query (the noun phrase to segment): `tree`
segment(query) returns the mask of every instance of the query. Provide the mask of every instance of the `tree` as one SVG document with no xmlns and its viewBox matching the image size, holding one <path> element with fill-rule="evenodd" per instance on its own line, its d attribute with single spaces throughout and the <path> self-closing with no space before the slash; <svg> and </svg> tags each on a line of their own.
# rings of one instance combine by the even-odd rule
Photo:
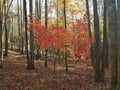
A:
<svg viewBox="0 0 120 90">
<path fill-rule="evenodd" d="M 66 0 L 64 0 L 63 4 L 64 2 L 64 28 L 67 29 L 66 16 Z M 68 65 L 67 56 L 67 52 L 65 52 L 65 62 L 66 72 L 68 72 Z M 66 48 L 67 48 L 67 47 L 66 46 Z"/>
<path fill-rule="evenodd" d="M 23 7 L 24 13 L 23 11 L 24 17 L 24 19 L 23 19 L 25 23 L 25 30 L 26 42 L 26 49 L 27 61 L 27 68 L 31 67 L 30 66 L 29 62 L 30 64 L 29 60 L 30 62 L 30 60 L 28 48 L 28 38 L 27 25 L 28 21 L 27 20 L 27 10 L 26 5 L 27 7 L 26 0 L 23 0 Z"/>
<path fill-rule="evenodd" d="M 41 19 L 41 0 L 36 0 L 35 3 L 35 13 L 38 18 L 39 16 L 40 21 Z M 37 45 L 36 48 L 37 52 L 36 59 L 39 59 L 41 57 L 40 53 L 40 49 Z"/>
<path fill-rule="evenodd" d="M 22 6 L 22 0 L 20 0 L 20 9 L 21 13 L 20 11 L 21 15 L 20 18 L 21 16 L 21 21 L 20 19 L 21 23 L 20 28 L 21 26 L 20 30 L 21 28 L 21 51 L 20 49 L 22 55 L 24 52 L 24 34 L 23 30 L 24 32 L 23 25 L 23 13 L 22 8 L 23 4 Z"/>
<path fill-rule="evenodd" d="M 88 26 L 89 35 L 92 39 L 91 29 L 90 22 L 90 15 L 89 6 L 89 2 L 90 1 L 86 0 L 86 12 L 87 16 Z"/>
<path fill-rule="evenodd" d="M 5 34 L 5 54 L 3 55 L 8 56 L 8 32 L 7 27 L 8 29 L 7 25 L 8 27 L 7 19 L 9 12 L 11 6 L 13 2 L 13 0 L 10 1 L 10 3 L 9 5 L 9 1 L 4 0 L 3 2 L 4 10 L 4 20 Z"/>
<path fill-rule="evenodd" d="M 2 63 L 2 53 L 3 55 L 2 49 L 3 51 L 2 44 L 2 22 L 3 18 L 1 14 L 0 17 L 0 69 L 2 69 L 3 68 Z M 0 1 L 0 13 L 3 13 L 2 9 L 3 11 L 2 6 L 2 1 Z"/>
<path fill-rule="evenodd" d="M 108 19 L 109 20 L 108 23 L 108 28 L 109 26 L 108 31 L 108 36 L 109 50 L 109 54 L 111 55 L 109 55 L 111 63 L 111 67 L 112 75 L 111 82 L 112 86 L 111 84 L 111 90 L 118 90 L 116 89 L 117 83 L 117 68 L 118 64 L 117 66 L 118 61 L 117 63 L 118 59 L 118 53 L 117 48 L 118 50 L 117 45 L 117 32 L 118 34 L 117 27 L 117 18 L 116 9 L 116 5 L 115 0 L 110 0 L 106 3 L 108 3 L 107 11 Z"/>
<path fill-rule="evenodd" d="M 4 21 L 5 33 L 5 54 L 3 55 L 8 56 L 8 36 L 7 23 L 7 14 L 8 16 L 7 7 L 8 9 L 7 4 L 8 4 L 6 0 L 4 0 L 4 13 L 5 17 L 4 15 Z"/>
<path fill-rule="evenodd" d="M 2 48 L 3 50 L 2 45 L 2 27 L 3 15 L 2 17 L 3 14 L 2 1 L 0 1 L 0 69 L 4 68 L 3 67 L 2 64 L 2 53 L 3 55 Z"/>
<path fill-rule="evenodd" d="M 101 76 L 104 81 L 105 66 L 106 67 L 108 67 L 108 48 L 107 35 L 107 26 L 106 19 L 107 21 L 106 16 L 106 0 L 104 0 L 104 16 L 103 20 L 104 18 L 103 25 L 103 39 L 102 52 L 102 62 L 101 75 L 103 76 Z"/>
<path fill-rule="evenodd" d="M 118 35 L 117 33 L 118 37 L 118 62 L 117 66 L 118 64 L 118 68 L 117 79 L 118 77 L 117 82 L 118 80 L 117 89 L 119 90 L 120 88 L 120 0 L 117 0 L 117 13 L 118 27 Z"/>
<path fill-rule="evenodd" d="M 101 77 L 101 59 L 102 61 L 101 54 L 101 42 L 100 35 L 99 22 L 99 18 L 97 10 L 97 0 L 93 0 L 93 4 L 94 16 L 94 34 L 95 38 L 94 49 L 95 55 L 94 59 L 95 57 L 94 61 L 95 65 L 94 63 L 95 67 L 95 78 L 96 82 L 98 82 L 103 81 Z"/>
<path fill-rule="evenodd" d="M 45 26 L 47 29 L 48 25 L 48 14 L 47 3 L 48 3 L 47 0 L 45 0 Z M 44 66 L 47 67 L 48 65 L 47 66 L 48 58 L 48 50 L 45 50 L 45 62 Z"/>
<path fill-rule="evenodd" d="M 20 48 L 21 44 L 20 46 L 21 42 L 20 38 L 21 40 L 21 36 L 20 23 L 20 11 L 19 0 L 17 0 L 17 4 L 18 16 L 18 33 L 19 37 L 18 35 L 18 40 L 19 46 L 18 44 L 18 49 L 20 52 Z"/>
<path fill-rule="evenodd" d="M 35 49 L 34 44 L 34 35 L 32 30 L 30 30 L 30 62 L 29 60 L 30 67 L 27 68 L 30 69 L 34 69 L 35 68 L 34 63 L 34 47 Z M 29 6 L 30 10 L 29 8 L 30 12 L 29 10 L 30 14 L 31 15 L 32 15 L 33 5 L 32 4 L 32 0 L 29 1 Z M 32 20 L 31 16 L 30 19 L 31 20 Z"/>
</svg>

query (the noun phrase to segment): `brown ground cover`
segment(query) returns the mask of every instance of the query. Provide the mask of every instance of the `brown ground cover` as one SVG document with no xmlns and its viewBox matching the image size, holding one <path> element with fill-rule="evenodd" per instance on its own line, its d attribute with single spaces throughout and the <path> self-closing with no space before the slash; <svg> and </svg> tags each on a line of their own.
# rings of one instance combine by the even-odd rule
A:
<svg viewBox="0 0 120 90">
<path fill-rule="evenodd" d="M 106 71 L 106 75 L 105 82 L 103 83 L 99 83 L 99 84 L 94 81 L 94 73 L 92 67 L 90 63 L 86 63 L 74 61 L 69 61 L 69 71 L 67 74 L 65 71 L 65 67 L 63 61 L 57 61 L 56 70 L 56 71 L 54 74 L 53 65 L 54 67 L 53 62 L 51 59 L 48 63 L 48 68 L 45 68 L 44 65 L 44 61 L 42 60 L 36 60 L 35 63 L 36 68 L 33 70 L 27 70 L 26 67 L 27 66 L 26 62 L 26 58 L 24 55 L 20 55 L 19 53 L 11 51 L 9 51 L 9 57 L 4 58 L 3 64 L 3 68 L 4 69 L 0 70 L 0 90 L 109 90 L 110 86 L 110 77 L 111 77 L 110 73 L 110 69 L 107 69 Z"/>
</svg>

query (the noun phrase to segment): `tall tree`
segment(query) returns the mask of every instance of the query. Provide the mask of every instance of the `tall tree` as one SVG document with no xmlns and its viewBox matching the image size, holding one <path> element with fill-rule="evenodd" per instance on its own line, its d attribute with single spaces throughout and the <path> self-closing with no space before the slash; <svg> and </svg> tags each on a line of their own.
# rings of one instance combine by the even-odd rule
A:
<svg viewBox="0 0 120 90">
<path fill-rule="evenodd" d="M 3 0 L 3 4 L 4 10 L 3 9 L 4 13 L 4 21 L 5 35 L 5 54 L 3 55 L 8 56 L 8 32 L 7 28 L 8 22 L 7 24 L 7 19 L 9 12 L 11 6 L 13 2 L 13 0 L 9 1 Z"/>
<path fill-rule="evenodd" d="M 36 0 L 35 3 L 35 13 L 37 17 L 41 20 L 41 0 Z M 35 59 L 39 59 L 41 57 L 40 52 L 40 48 L 37 46 L 36 45 L 37 54 Z"/>
<path fill-rule="evenodd" d="M 117 73 L 118 77 L 117 76 L 118 80 L 117 89 L 120 90 L 120 0 L 117 0 L 117 14 L 118 26 L 118 75 Z"/>
<path fill-rule="evenodd" d="M 47 6 L 48 8 L 47 3 L 48 3 L 47 0 L 45 0 L 45 25 L 47 29 L 48 25 L 48 11 Z M 47 65 L 48 59 L 48 50 L 45 50 L 45 67 L 49 66 Z"/>
<path fill-rule="evenodd" d="M 32 30 L 30 30 L 30 62 L 29 60 L 30 67 L 27 68 L 30 69 L 34 69 L 35 68 L 34 63 L 34 47 L 35 49 L 34 44 L 34 35 Z M 29 8 L 30 12 L 29 10 L 31 16 L 33 12 L 33 4 L 32 0 L 29 0 L 29 6 L 30 10 Z M 30 20 L 32 20 L 32 17 L 30 17 Z"/>
<path fill-rule="evenodd" d="M 22 55 L 24 52 L 24 39 L 23 26 L 23 17 L 22 4 L 22 0 L 20 0 L 20 9 L 21 17 L 20 15 L 21 18 L 20 19 L 21 23 L 20 28 L 21 26 L 20 30 L 21 28 L 20 32 L 21 30 L 21 51 L 20 49 Z"/>
<path fill-rule="evenodd" d="M 101 42 L 100 35 L 99 22 L 99 18 L 97 8 L 97 0 L 93 0 L 93 4 L 94 16 L 94 31 L 95 41 L 94 45 L 95 49 L 94 52 L 95 50 L 95 62 L 94 60 L 95 64 L 95 70 L 96 68 L 95 73 L 95 79 L 98 83 L 99 82 L 102 80 L 101 75 L 101 59 L 102 61 L 101 54 Z"/>
<path fill-rule="evenodd" d="M 22 45 L 21 37 L 22 33 L 21 35 L 21 29 L 20 16 L 20 2 L 21 1 L 17 0 L 17 9 L 18 13 L 17 11 L 18 17 L 18 36 L 19 34 L 18 39 L 18 50 L 21 54 L 21 45 L 22 47 L 21 43 Z"/>
<path fill-rule="evenodd" d="M 92 39 L 91 29 L 90 22 L 90 15 L 89 6 L 89 2 L 90 1 L 86 0 L 86 10 L 88 11 L 86 11 L 88 23 L 88 27 L 89 35 Z"/>
<path fill-rule="evenodd" d="M 64 0 L 64 25 L 65 29 L 67 29 L 66 16 L 66 0 Z M 67 52 L 65 52 L 65 60 L 66 72 L 68 72 L 68 65 L 67 56 Z"/>
<path fill-rule="evenodd" d="M 30 64 L 29 60 L 30 61 L 28 48 L 28 38 L 27 25 L 28 21 L 27 20 L 27 6 L 26 8 L 27 5 L 26 0 L 23 0 L 23 9 L 24 13 L 23 11 L 24 19 L 23 19 L 25 23 L 25 30 L 26 42 L 26 49 L 27 61 L 27 68 L 31 67 L 30 66 L 29 62 Z"/>
<path fill-rule="evenodd" d="M 109 26 L 108 30 L 108 34 L 109 48 L 109 54 L 111 55 L 109 55 L 111 63 L 112 77 L 111 82 L 112 80 L 111 90 L 118 90 L 116 89 L 117 83 L 117 62 L 118 64 L 117 59 L 118 59 L 117 54 L 118 54 L 117 51 L 117 18 L 116 9 L 116 5 L 115 0 L 108 0 L 107 4 L 108 2 L 108 8 L 107 6 L 108 10 L 107 8 L 108 20 L 109 20 L 108 23 L 108 28 Z"/>
<path fill-rule="evenodd" d="M 97 72 L 98 73 L 96 66 L 96 62 L 97 62 L 95 58 L 95 57 L 94 53 L 95 55 L 94 44 L 92 42 L 90 49 L 90 55 L 92 62 L 95 75 L 95 80 L 98 82 L 97 78 L 98 76 Z M 90 24 L 91 26 L 90 21 L 90 15 L 89 6 L 89 2 L 90 1 L 86 0 L 86 5 L 87 13 L 86 11 L 88 23 L 88 29 L 90 38 L 93 39 L 91 29 L 91 28 Z"/>
<path fill-rule="evenodd" d="M 107 35 L 107 29 L 106 16 L 106 0 L 104 0 L 104 11 L 103 24 L 103 39 L 102 52 L 102 63 L 101 72 L 102 76 L 101 76 L 103 79 L 104 80 L 105 67 L 108 67 L 108 48 Z"/>
<path fill-rule="evenodd" d="M 8 15 L 7 11 L 8 5 L 7 6 L 8 2 L 5 0 L 4 1 L 4 16 L 5 14 L 4 18 L 4 22 L 5 34 L 5 54 L 3 55 L 8 56 L 8 36 L 7 23 L 7 15 Z"/>
<path fill-rule="evenodd" d="M 3 18 L 2 14 L 3 16 L 3 14 L 2 1 L 0 1 L 0 69 L 2 69 L 2 52 L 3 54 L 2 49 L 2 24 L 3 20 L 2 22 Z"/>
</svg>

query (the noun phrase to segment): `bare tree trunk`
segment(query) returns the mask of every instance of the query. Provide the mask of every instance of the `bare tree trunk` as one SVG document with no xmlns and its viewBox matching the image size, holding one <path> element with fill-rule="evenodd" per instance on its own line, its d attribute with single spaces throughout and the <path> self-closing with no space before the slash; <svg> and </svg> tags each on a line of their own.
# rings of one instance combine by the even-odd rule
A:
<svg viewBox="0 0 120 90">
<path fill-rule="evenodd" d="M 6 7 L 4 9 L 4 13 L 5 17 L 4 15 L 4 21 L 5 33 L 5 52 L 4 56 L 8 56 L 8 36 L 7 23 L 7 5 L 3 6 Z M 4 1 L 4 4 L 8 2 Z"/>
<path fill-rule="evenodd" d="M 97 0 L 93 0 L 93 4 L 94 14 L 94 30 L 95 42 L 95 46 L 94 44 L 95 48 L 94 46 L 95 50 L 95 63 L 96 73 L 95 78 L 96 82 L 100 82 L 101 80 L 101 59 L 102 61 L 101 54 L 101 41 L 100 36 L 99 23 L 99 18 L 97 10 Z"/>
<path fill-rule="evenodd" d="M 2 69 L 3 68 L 2 63 L 2 26 L 3 22 L 2 24 L 3 20 L 3 16 L 1 14 L 0 17 L 0 69 Z M 3 14 L 3 8 L 0 8 L 0 13 Z M 0 0 L 0 7 L 2 7 L 1 4 L 2 6 L 2 2 Z"/>
<path fill-rule="evenodd" d="M 2 16 L 0 16 L 0 69 L 2 69 L 3 68 L 2 63 L 2 52 L 3 54 L 2 49 L 3 49 L 2 46 Z M 1 12 L 1 11 L 0 10 L 0 12 Z"/>
<path fill-rule="evenodd" d="M 34 35 L 32 30 L 30 30 L 30 67 L 27 68 L 30 69 L 34 69 L 35 68 L 34 63 L 34 47 L 35 49 L 34 44 Z M 32 16 L 32 11 L 33 7 L 32 2 L 33 4 L 32 0 L 30 0 L 29 3 L 29 5 L 30 11 L 29 11 Z M 31 16 L 30 19 L 31 20 L 32 20 Z"/>
<path fill-rule="evenodd" d="M 24 55 L 24 39 L 23 26 L 23 17 L 22 4 L 22 0 L 20 0 L 20 7 L 21 17 L 20 21 L 21 19 L 21 29 L 20 27 L 21 31 L 21 50 L 20 50 L 22 55 L 23 53 Z"/>
<path fill-rule="evenodd" d="M 117 13 L 118 27 L 118 74 L 117 72 L 118 77 L 117 78 L 118 82 L 117 86 L 117 90 L 120 90 L 120 0 L 117 0 Z"/>
<path fill-rule="evenodd" d="M 20 9 L 19 4 L 19 0 L 17 0 L 17 4 L 18 16 L 18 36 L 19 34 L 18 39 L 18 50 L 20 53 L 21 42 L 21 38 L 20 25 Z"/>
<path fill-rule="evenodd" d="M 10 29 L 12 29 L 11 36 L 11 49 L 13 50 L 14 41 L 13 30 L 13 26 L 14 22 L 13 19 L 13 15 L 12 17 L 12 21 L 11 19 L 12 24 L 12 28 Z"/>
<path fill-rule="evenodd" d="M 108 62 L 107 58 L 108 60 L 107 56 L 108 58 L 107 53 L 107 49 L 108 51 L 107 46 L 108 45 L 107 42 L 108 44 L 107 39 L 107 32 L 106 19 L 106 0 L 104 0 L 104 16 L 103 29 L 103 39 L 102 52 L 102 59 L 101 72 L 101 77 L 104 82 L 104 78 L 105 68 L 107 65 L 107 60 Z"/>
<path fill-rule="evenodd" d="M 48 15 L 47 4 L 47 0 L 45 0 L 45 23 L 46 29 L 48 26 Z M 47 66 L 48 58 L 48 50 L 45 50 L 45 65 L 43 66 L 47 67 L 48 65 Z"/>
<path fill-rule="evenodd" d="M 29 63 L 30 58 L 29 57 L 28 44 L 28 38 L 27 25 L 28 21 L 27 23 L 27 12 L 26 5 L 27 7 L 26 0 L 23 0 L 23 6 L 24 14 L 23 12 L 24 16 L 25 27 L 25 31 L 26 41 L 26 49 L 27 61 L 27 68 L 30 67 L 30 63 L 29 65 L 30 61 Z"/>
<path fill-rule="evenodd" d="M 38 4 L 39 2 L 38 14 L 39 19 L 41 20 L 41 0 L 39 0 Z"/>
<path fill-rule="evenodd" d="M 108 22 L 108 28 L 109 26 L 108 33 L 108 37 L 109 45 L 110 53 L 109 51 L 111 64 L 112 75 L 111 82 L 112 80 L 111 85 L 112 83 L 111 87 L 111 90 L 116 90 L 117 82 L 117 67 L 118 59 L 117 55 L 118 57 L 117 53 L 118 55 L 117 48 L 118 50 L 117 45 L 117 32 L 118 34 L 117 29 L 117 18 L 116 9 L 116 5 L 115 0 L 108 0 L 107 4 L 108 2 L 108 7 L 107 12 L 109 21 Z"/>
<path fill-rule="evenodd" d="M 94 69 L 95 77 L 97 77 L 97 70 L 96 70 L 95 51 L 94 51 L 94 44 L 91 44 L 91 47 L 90 47 L 90 56 L 92 61 L 93 69 Z M 87 9 L 87 12 L 86 13 L 87 13 L 87 20 L 88 20 L 88 31 L 89 31 L 89 35 L 91 39 L 94 37 L 92 37 L 91 26 L 90 26 L 90 11 L 89 11 L 89 1 L 88 0 L 86 0 L 86 9 Z M 96 78 L 95 78 L 96 79 Z M 96 81 L 97 81 L 97 80 Z"/>
<path fill-rule="evenodd" d="M 88 25 L 89 36 L 92 38 L 91 28 L 90 23 L 90 15 L 89 6 L 89 2 L 90 1 L 86 0 L 86 5 L 87 13 L 86 11 L 87 15 Z"/>
<path fill-rule="evenodd" d="M 36 0 L 35 3 L 35 12 L 37 17 L 41 20 L 41 0 Z M 40 59 L 41 55 L 40 53 L 40 49 L 36 44 L 36 50 L 37 52 L 36 59 Z"/>
<path fill-rule="evenodd" d="M 67 29 L 66 16 L 66 0 L 64 0 L 64 25 L 65 29 Z M 68 72 L 68 65 L 67 54 L 67 50 L 65 53 L 65 62 L 66 72 Z"/>
<path fill-rule="evenodd" d="M 12 4 L 13 0 L 11 0 L 10 5 L 8 5 L 8 1 L 4 0 L 3 2 L 4 12 L 4 16 L 5 14 L 4 18 L 4 22 L 5 32 L 5 54 L 3 55 L 8 56 L 8 36 L 7 23 L 7 18 L 10 8 Z"/>
</svg>

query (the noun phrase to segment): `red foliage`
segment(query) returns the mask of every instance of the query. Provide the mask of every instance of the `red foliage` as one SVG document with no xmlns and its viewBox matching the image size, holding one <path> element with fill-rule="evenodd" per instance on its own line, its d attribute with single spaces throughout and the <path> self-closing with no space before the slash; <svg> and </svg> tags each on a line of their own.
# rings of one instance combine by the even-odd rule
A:
<svg viewBox="0 0 120 90">
<path fill-rule="evenodd" d="M 59 49 L 63 49 L 63 50 L 67 48 L 65 47 L 71 46 L 71 51 L 70 51 L 72 56 L 75 57 L 77 53 L 77 57 L 79 55 L 83 57 L 83 58 L 89 54 L 89 48 L 91 44 L 92 41 L 90 37 L 89 36 L 88 32 L 87 28 L 88 29 L 86 21 L 81 19 L 82 20 L 77 20 L 77 24 L 73 24 L 73 32 L 68 32 L 65 28 L 61 27 L 52 26 L 47 28 L 43 25 L 41 23 L 38 18 L 34 17 L 32 17 L 31 21 L 29 23 L 29 29 L 34 31 L 35 40 L 38 46 L 42 49 L 46 49 L 50 47 L 58 48 Z"/>
<path fill-rule="evenodd" d="M 89 35 L 88 32 L 88 28 L 87 24 L 85 20 L 80 19 L 79 21 L 78 19 L 76 24 L 73 24 L 74 33 L 74 37 L 73 44 L 74 48 L 75 56 L 77 55 L 77 56 L 81 55 L 79 56 L 83 58 L 80 59 L 87 57 L 89 54 L 89 47 L 91 46 L 92 40 Z"/>
</svg>

